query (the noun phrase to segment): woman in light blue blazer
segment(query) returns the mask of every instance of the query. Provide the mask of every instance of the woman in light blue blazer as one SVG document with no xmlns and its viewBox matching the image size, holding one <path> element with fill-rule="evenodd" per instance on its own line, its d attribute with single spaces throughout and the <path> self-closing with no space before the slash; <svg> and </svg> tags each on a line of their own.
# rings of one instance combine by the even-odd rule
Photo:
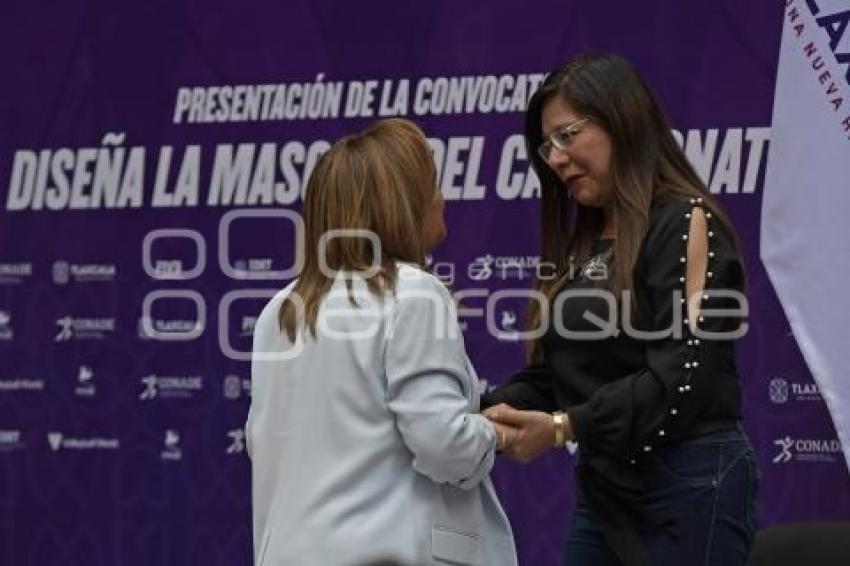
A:
<svg viewBox="0 0 850 566">
<path fill-rule="evenodd" d="M 492 423 L 478 413 L 478 380 L 466 356 L 452 300 L 442 283 L 423 269 L 426 253 L 444 238 L 443 204 L 430 151 L 422 132 L 410 122 L 396 119 L 380 122 L 361 133 L 341 139 L 319 160 L 310 178 L 304 203 L 303 268 L 297 280 L 278 293 L 267 305 L 256 323 L 252 367 L 252 401 L 246 429 L 251 459 L 255 562 L 257 566 L 419 566 L 437 564 L 515 566 L 516 554 L 510 527 L 489 479 L 495 449 L 510 441 L 514 430 Z"/>
</svg>

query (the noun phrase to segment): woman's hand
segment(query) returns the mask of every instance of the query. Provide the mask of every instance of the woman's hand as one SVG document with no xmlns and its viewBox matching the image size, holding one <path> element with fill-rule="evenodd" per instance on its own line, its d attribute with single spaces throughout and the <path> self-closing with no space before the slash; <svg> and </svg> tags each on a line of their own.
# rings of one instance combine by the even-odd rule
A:
<svg viewBox="0 0 850 566">
<path fill-rule="evenodd" d="M 506 452 L 517 440 L 519 432 L 516 428 L 495 422 L 492 422 L 495 430 L 496 442 L 496 448 L 497 452 Z"/>
<path fill-rule="evenodd" d="M 553 415 L 539 411 L 528 411 L 515 409 L 503 403 L 488 408 L 482 414 L 498 426 L 503 425 L 512 428 L 502 449 L 508 455 L 522 462 L 526 463 L 536 458 L 546 450 L 554 445 L 555 439 L 555 425 Z M 573 435 L 567 424 L 566 438 L 571 439 Z"/>
</svg>

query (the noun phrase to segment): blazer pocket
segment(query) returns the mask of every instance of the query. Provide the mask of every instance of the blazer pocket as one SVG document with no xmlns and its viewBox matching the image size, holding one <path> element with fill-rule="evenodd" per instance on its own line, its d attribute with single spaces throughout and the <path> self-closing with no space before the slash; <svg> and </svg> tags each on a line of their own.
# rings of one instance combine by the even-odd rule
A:
<svg viewBox="0 0 850 566">
<path fill-rule="evenodd" d="M 434 525 L 432 529 L 432 552 L 435 559 L 452 564 L 470 565 L 479 563 L 480 551 L 480 542 L 477 534 L 467 533 L 446 527 Z"/>
</svg>

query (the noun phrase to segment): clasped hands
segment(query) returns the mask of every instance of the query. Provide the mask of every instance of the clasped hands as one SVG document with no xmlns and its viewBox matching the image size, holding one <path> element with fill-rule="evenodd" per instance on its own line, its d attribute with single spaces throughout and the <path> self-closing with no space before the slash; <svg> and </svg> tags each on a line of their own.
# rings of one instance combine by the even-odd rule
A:
<svg viewBox="0 0 850 566">
<path fill-rule="evenodd" d="M 554 415 L 545 412 L 528 410 L 518 410 L 503 402 L 485 409 L 481 414 L 495 424 L 497 449 L 515 459 L 524 463 L 531 461 L 548 449 L 554 446 L 556 437 Z M 565 439 L 570 440 L 574 437 L 567 419 L 565 434 Z"/>
</svg>

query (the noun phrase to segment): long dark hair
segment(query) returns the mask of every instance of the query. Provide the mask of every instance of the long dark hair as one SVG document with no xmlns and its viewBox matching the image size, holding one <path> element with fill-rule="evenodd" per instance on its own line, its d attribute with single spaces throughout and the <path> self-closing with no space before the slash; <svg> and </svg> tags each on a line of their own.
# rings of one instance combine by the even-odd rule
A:
<svg viewBox="0 0 850 566">
<path fill-rule="evenodd" d="M 647 85 L 628 61 L 615 54 L 580 55 L 552 71 L 530 100 L 525 119 L 525 140 L 532 165 L 541 182 L 541 261 L 555 265 L 561 277 L 538 281 L 538 288 L 551 300 L 573 267 L 587 260 L 603 226 L 603 210 L 584 206 L 570 199 L 568 190 L 536 150 L 543 141 L 542 114 L 544 106 L 553 98 L 560 97 L 579 115 L 591 117 L 609 136 L 613 146 L 611 172 L 613 187 L 612 210 L 616 232 L 607 287 L 616 294 L 633 290 L 633 270 L 647 230 L 650 207 L 654 202 L 701 197 L 706 208 L 712 212 L 737 246 L 734 228 L 691 165 L 671 133 L 668 121 Z M 529 327 L 534 330 L 540 325 L 540 302 L 532 301 L 529 314 Z M 539 340 L 530 346 L 531 360 L 540 360 Z"/>
</svg>

